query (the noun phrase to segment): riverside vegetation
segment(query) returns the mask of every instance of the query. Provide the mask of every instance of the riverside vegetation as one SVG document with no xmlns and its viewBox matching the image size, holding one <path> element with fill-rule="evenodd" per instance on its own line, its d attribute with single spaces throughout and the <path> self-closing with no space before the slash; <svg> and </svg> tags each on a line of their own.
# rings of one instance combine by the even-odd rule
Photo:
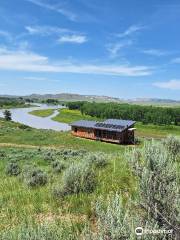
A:
<svg viewBox="0 0 180 240">
<path fill-rule="evenodd" d="M 57 132 L 46 130 L 38 130 L 16 123 L 0 120 L 0 198 L 0 239 L 13 240 L 68 239 L 102 240 L 109 239 L 115 240 L 119 239 L 136 240 L 134 229 L 139 226 L 150 229 L 172 229 L 172 235 L 162 234 L 158 235 L 158 239 L 178 239 L 180 225 L 178 220 L 179 212 L 178 186 L 179 182 L 180 141 L 178 137 L 170 137 L 160 140 L 143 141 L 139 146 L 122 146 L 82 139 L 73 138 L 69 133 Z M 157 235 L 145 235 L 143 239 L 157 239 Z"/>
</svg>

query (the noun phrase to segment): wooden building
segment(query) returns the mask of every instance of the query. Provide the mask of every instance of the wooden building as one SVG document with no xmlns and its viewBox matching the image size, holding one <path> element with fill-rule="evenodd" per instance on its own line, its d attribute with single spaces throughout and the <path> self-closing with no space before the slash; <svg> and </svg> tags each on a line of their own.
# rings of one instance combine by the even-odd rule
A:
<svg viewBox="0 0 180 240">
<path fill-rule="evenodd" d="M 72 132 L 73 135 L 79 137 L 109 142 L 120 144 L 134 144 L 134 132 L 135 128 L 134 127 L 135 121 L 129 120 L 112 119 L 108 119 L 102 122 L 91 121 L 83 120 L 77 121 L 71 124 Z"/>
</svg>

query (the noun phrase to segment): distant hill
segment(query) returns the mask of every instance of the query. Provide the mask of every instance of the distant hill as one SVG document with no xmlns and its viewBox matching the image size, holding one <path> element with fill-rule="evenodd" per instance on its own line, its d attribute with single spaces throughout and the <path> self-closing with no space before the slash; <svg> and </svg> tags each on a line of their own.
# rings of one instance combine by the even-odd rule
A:
<svg viewBox="0 0 180 240">
<path fill-rule="evenodd" d="M 113 102 L 126 103 L 142 105 L 147 105 L 166 106 L 180 106 L 180 101 L 176 100 L 168 99 L 148 98 L 125 99 L 123 99 L 107 96 L 89 95 L 74 94 L 68 93 L 60 93 L 58 94 L 33 94 L 25 96 L 18 96 L 4 95 L 0 95 L 0 97 L 17 98 L 21 97 L 25 99 L 27 99 L 25 98 L 37 100 L 56 99 L 62 101 L 85 101 L 94 102 L 92 101 L 99 102 Z"/>
<path fill-rule="evenodd" d="M 124 101 L 118 98 L 115 98 L 106 96 L 88 95 L 73 94 L 65 93 L 61 93 L 59 94 L 44 94 L 42 95 L 38 94 L 34 94 L 27 96 L 23 96 L 23 98 L 38 99 L 42 100 L 49 99 L 57 99 L 63 101 L 86 101 L 107 102 L 120 102 Z"/>
</svg>

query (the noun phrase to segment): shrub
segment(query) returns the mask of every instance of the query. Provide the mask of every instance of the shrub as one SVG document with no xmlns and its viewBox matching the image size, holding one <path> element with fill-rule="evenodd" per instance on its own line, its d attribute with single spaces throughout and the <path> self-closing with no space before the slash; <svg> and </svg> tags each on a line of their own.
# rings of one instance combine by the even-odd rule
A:
<svg viewBox="0 0 180 240">
<path fill-rule="evenodd" d="M 94 154 L 89 154 L 85 160 L 88 164 L 93 165 L 96 167 L 103 167 L 107 165 L 108 161 L 107 162 L 107 157 L 102 153 L 98 153 Z"/>
<path fill-rule="evenodd" d="M 63 163 L 59 161 L 54 161 L 52 164 L 52 169 L 53 167 L 54 172 L 58 173 L 63 172 L 61 171 L 65 169 L 65 167 L 64 163 Z"/>
<path fill-rule="evenodd" d="M 62 180 L 62 187 L 58 188 L 57 187 L 54 191 L 55 196 L 63 197 L 64 196 L 71 194 L 76 194 L 80 192 L 84 192 L 89 193 L 93 191 L 95 187 L 96 183 L 96 178 L 94 170 L 89 166 L 86 164 L 78 163 L 80 164 L 72 164 L 64 173 Z"/>
<path fill-rule="evenodd" d="M 6 168 L 6 174 L 12 176 L 16 176 L 20 174 L 21 172 L 20 168 L 18 164 L 14 162 L 12 162 L 8 164 Z"/>
<path fill-rule="evenodd" d="M 162 228 L 173 229 L 173 236 L 175 240 L 177 238 L 174 236 L 179 234 L 178 230 L 179 226 L 178 215 L 180 210 L 179 207 L 179 184 L 178 186 L 179 180 L 177 165 L 174 162 L 174 158 L 172 154 L 169 154 L 169 152 L 163 144 L 155 141 L 147 143 L 146 142 L 142 151 L 142 155 L 143 161 L 131 161 L 131 167 L 133 166 L 134 169 L 141 169 L 134 172 L 138 175 L 140 194 L 139 205 L 143 210 L 146 214 L 145 221 L 155 222 L 158 228 Z"/>
<path fill-rule="evenodd" d="M 73 226 L 69 224 L 61 223 L 59 224 L 38 224 L 34 225 L 30 224 L 31 225 L 24 224 L 19 227 L 15 227 L 4 231 L 1 231 L 0 235 L 0 239 L 3 240 L 73 240 L 78 239 L 77 235 L 78 230 Z"/>
<path fill-rule="evenodd" d="M 95 232 L 87 228 L 84 232 L 85 239 L 89 240 L 91 239 L 96 240 L 103 239 L 101 240 L 108 239 L 114 240 L 123 239 L 134 240 L 134 229 L 132 225 L 132 222 L 130 218 L 127 210 L 127 206 L 123 206 L 122 199 L 120 195 L 116 194 L 117 195 L 109 196 L 107 200 L 105 202 L 104 199 L 100 198 L 95 205 L 95 211 L 97 223 L 97 231 Z"/>
<path fill-rule="evenodd" d="M 163 142 L 168 151 L 175 157 L 179 154 L 180 154 L 180 139 L 178 137 L 172 136 L 168 136 Z"/>
<path fill-rule="evenodd" d="M 52 152 L 50 151 L 48 151 L 44 153 L 44 160 L 49 162 L 54 161 L 54 156 Z"/>
<path fill-rule="evenodd" d="M 47 174 L 40 169 L 32 167 L 28 168 L 29 167 L 26 167 L 23 172 L 23 178 L 26 184 L 31 187 L 40 186 L 42 186 L 46 184 L 48 179 L 47 176 Z"/>
</svg>

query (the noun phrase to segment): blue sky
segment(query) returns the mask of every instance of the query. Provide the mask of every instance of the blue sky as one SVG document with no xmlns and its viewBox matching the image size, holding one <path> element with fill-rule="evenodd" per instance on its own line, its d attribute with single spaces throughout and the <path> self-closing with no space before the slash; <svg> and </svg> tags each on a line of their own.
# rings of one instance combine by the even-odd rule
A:
<svg viewBox="0 0 180 240">
<path fill-rule="evenodd" d="M 22 95 L 34 93 L 60 93 L 64 92 L 84 94 L 105 95 L 128 99 L 133 98 L 159 98 L 180 99 L 180 4 L 179 0 L 153 0 L 149 1 L 139 0 L 128 0 L 124 1 L 116 0 L 27 0 L 1 0 L 0 9 L 0 94 L 9 94 Z"/>
</svg>

